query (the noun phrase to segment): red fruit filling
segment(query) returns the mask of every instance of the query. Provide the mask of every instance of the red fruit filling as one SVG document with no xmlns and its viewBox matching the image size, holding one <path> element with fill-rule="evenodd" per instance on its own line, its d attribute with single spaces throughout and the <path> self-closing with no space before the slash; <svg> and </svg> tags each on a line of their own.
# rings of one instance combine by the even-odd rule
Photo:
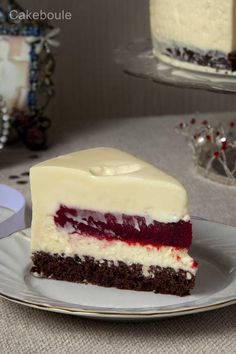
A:
<svg viewBox="0 0 236 354">
<path fill-rule="evenodd" d="M 175 223 L 164 223 L 154 220 L 150 223 L 147 223 L 145 217 L 137 216 L 132 216 L 121 214 L 102 213 L 93 211 L 70 208 L 64 205 L 61 205 L 54 216 L 54 222 L 58 227 L 67 228 L 70 234 L 77 233 L 96 237 L 100 239 L 115 240 L 119 240 L 124 241 L 130 244 L 137 242 L 144 245 L 146 244 L 171 246 L 181 248 L 190 248 L 192 240 L 192 226 L 191 222 L 180 221 Z"/>
<path fill-rule="evenodd" d="M 198 262 L 194 260 L 193 259 L 192 266 L 193 269 L 198 268 Z"/>
</svg>

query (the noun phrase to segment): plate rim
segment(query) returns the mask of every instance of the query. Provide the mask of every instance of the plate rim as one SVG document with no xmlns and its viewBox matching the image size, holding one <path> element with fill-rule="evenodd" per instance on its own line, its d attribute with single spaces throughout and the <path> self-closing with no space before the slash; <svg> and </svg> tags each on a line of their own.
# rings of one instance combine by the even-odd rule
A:
<svg viewBox="0 0 236 354">
<path fill-rule="evenodd" d="M 219 300 L 207 305 L 191 306 L 187 308 L 178 307 L 178 309 L 164 310 L 158 310 L 154 308 L 151 311 L 150 308 L 144 309 L 143 311 L 131 309 L 121 309 L 103 308 L 91 307 L 91 309 L 82 305 L 77 305 L 77 308 L 73 308 L 56 305 L 52 305 L 49 303 L 41 303 L 36 301 L 30 301 L 14 296 L 8 295 L 7 293 L 0 290 L 0 297 L 6 300 L 29 307 L 47 311 L 80 316 L 93 318 L 116 319 L 125 319 L 129 320 L 136 319 L 151 319 L 160 318 L 175 317 L 183 315 L 187 315 L 204 312 L 217 309 L 236 304 L 236 293 L 224 300 Z M 30 238 L 25 231 L 30 230 L 30 228 L 20 230 L 3 239 L 12 239 L 13 237 L 22 238 L 30 242 Z M 234 228 L 234 226 L 229 225 L 212 221 L 198 217 L 191 217 L 191 219 L 198 221 L 216 224 L 232 228 Z"/>
<path fill-rule="evenodd" d="M 11 302 L 22 305 L 28 307 L 42 310 L 50 312 L 54 312 L 63 314 L 76 315 L 86 317 L 96 317 L 113 318 L 113 317 L 130 320 L 135 319 L 145 319 L 174 317 L 194 314 L 201 313 L 218 309 L 234 305 L 236 304 L 236 297 L 229 300 L 220 302 L 205 306 L 191 307 L 187 309 L 183 309 L 168 311 L 160 311 L 146 312 L 128 313 L 122 312 L 96 311 L 98 310 L 91 311 L 79 309 L 75 310 L 58 306 L 58 307 L 45 304 L 32 303 L 28 301 L 15 298 L 5 294 L 0 293 L 0 297 Z"/>
</svg>

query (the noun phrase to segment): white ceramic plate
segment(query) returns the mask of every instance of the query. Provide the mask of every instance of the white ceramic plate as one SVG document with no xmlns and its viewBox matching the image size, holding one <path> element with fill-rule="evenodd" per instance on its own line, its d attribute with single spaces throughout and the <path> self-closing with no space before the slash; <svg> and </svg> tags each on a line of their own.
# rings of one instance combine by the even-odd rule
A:
<svg viewBox="0 0 236 354">
<path fill-rule="evenodd" d="M 236 303 L 236 228 L 207 221 L 194 219 L 193 223 L 194 239 L 191 254 L 199 261 L 200 265 L 195 288 L 191 296 L 181 297 L 143 292 L 130 291 L 87 285 L 36 278 L 30 274 L 30 229 L 18 232 L 0 241 L 0 295 L 4 298 L 31 307 L 56 312 L 105 319 L 144 319 L 169 317 L 201 312 L 226 306 Z"/>
</svg>

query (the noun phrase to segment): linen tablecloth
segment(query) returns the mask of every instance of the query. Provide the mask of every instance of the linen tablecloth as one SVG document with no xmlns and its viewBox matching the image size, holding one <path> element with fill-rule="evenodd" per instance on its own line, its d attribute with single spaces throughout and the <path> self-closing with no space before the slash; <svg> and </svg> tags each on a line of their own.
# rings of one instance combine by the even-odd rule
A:
<svg viewBox="0 0 236 354">
<path fill-rule="evenodd" d="M 0 299 L 0 353 L 134 353 L 236 353 L 236 306 L 204 313 L 170 319 L 141 322 L 120 322 L 92 320 L 35 310 Z M 81 120 L 76 123 L 67 123 L 67 127 L 56 127 L 52 130 L 51 145 L 47 151 L 32 153 L 19 144 L 8 147 L 0 152 L 0 183 L 4 183 L 14 187 L 23 192 L 27 200 L 27 223 L 30 224 L 30 193 L 27 172 L 31 165 L 56 155 L 63 154 L 80 149 L 99 146 L 110 146 L 120 148 L 135 154 L 159 167 L 179 179 L 185 186 L 189 195 L 190 211 L 191 215 L 196 215 L 212 220 L 236 226 L 236 187 L 227 187 L 207 180 L 196 174 L 192 161 L 191 151 L 183 137 L 175 133 L 174 127 L 182 121 L 188 121 L 192 116 L 168 116 L 163 117 L 150 117 L 107 119 L 96 121 Z M 194 115 L 198 120 L 223 121 L 227 124 L 236 118 L 236 114 L 222 114 Z"/>
</svg>

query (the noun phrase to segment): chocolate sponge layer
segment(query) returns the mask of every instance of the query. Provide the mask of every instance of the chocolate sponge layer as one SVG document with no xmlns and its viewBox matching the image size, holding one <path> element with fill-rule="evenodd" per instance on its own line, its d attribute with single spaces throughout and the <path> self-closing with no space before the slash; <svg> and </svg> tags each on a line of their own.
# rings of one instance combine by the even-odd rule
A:
<svg viewBox="0 0 236 354">
<path fill-rule="evenodd" d="M 42 252 L 38 252 L 33 254 L 32 258 L 33 264 L 31 271 L 38 274 L 42 277 L 79 283 L 88 283 L 108 287 L 115 287 L 121 289 L 144 291 L 152 291 L 156 293 L 169 294 L 181 296 L 189 295 L 195 284 L 195 276 L 183 270 L 176 271 L 171 268 L 163 268 L 156 266 L 151 266 L 149 276 L 143 274 L 141 264 L 136 264 L 128 265 L 123 262 L 114 262 L 105 260 L 101 261 L 97 261 L 92 257 L 68 257 L 61 255 Z"/>
</svg>

